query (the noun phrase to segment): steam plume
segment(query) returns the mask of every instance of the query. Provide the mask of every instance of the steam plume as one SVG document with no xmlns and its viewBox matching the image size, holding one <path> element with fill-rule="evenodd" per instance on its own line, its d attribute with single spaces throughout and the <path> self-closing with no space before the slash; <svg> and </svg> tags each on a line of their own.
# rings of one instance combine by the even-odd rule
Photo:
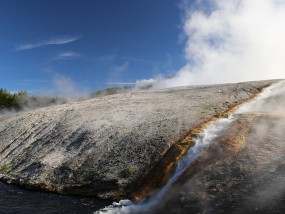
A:
<svg viewBox="0 0 285 214">
<path fill-rule="evenodd" d="M 76 85 L 74 81 L 70 78 L 66 76 L 59 74 L 55 73 L 53 80 L 53 88 L 50 92 L 50 93 L 58 96 L 63 97 L 69 101 L 73 101 L 77 100 L 84 99 L 88 96 L 89 92 L 87 88 L 83 88 Z"/>
<path fill-rule="evenodd" d="M 285 64 L 285 30 L 284 26 L 285 20 L 285 0 L 214 0 L 210 2 L 205 0 L 198 1 L 186 1 L 184 8 L 185 17 L 183 23 L 183 32 L 186 38 L 185 57 L 188 63 L 178 71 L 174 77 L 170 78 L 160 78 L 151 81 L 152 88 L 156 89 L 188 85 L 193 84 L 207 84 L 233 82 L 268 79 L 275 79 L 284 78 Z M 137 82 L 137 85 L 143 85 L 148 82 L 144 80 Z"/>
</svg>

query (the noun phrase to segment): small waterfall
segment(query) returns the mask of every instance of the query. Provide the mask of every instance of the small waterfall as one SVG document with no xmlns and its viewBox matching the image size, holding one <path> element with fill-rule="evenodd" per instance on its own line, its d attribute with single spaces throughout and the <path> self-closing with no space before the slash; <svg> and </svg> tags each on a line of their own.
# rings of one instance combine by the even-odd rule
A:
<svg viewBox="0 0 285 214">
<path fill-rule="evenodd" d="M 145 213 L 151 213 L 153 207 L 159 204 L 167 191 L 171 186 L 194 161 L 212 144 L 219 135 L 224 128 L 229 126 L 229 124 L 233 122 L 239 113 L 240 114 L 245 113 L 250 111 L 260 104 L 264 100 L 272 95 L 276 89 L 280 88 L 284 83 L 283 81 L 266 88 L 261 94 L 251 101 L 244 104 L 226 118 L 221 118 L 213 122 L 196 137 L 194 146 L 190 148 L 186 154 L 182 159 L 178 161 L 177 166 L 175 172 L 164 187 L 158 192 L 146 201 L 141 202 L 137 204 L 132 203 L 130 200 L 123 200 L 118 203 L 114 203 L 110 206 L 95 212 L 95 214 L 112 213 L 112 214 Z"/>
</svg>

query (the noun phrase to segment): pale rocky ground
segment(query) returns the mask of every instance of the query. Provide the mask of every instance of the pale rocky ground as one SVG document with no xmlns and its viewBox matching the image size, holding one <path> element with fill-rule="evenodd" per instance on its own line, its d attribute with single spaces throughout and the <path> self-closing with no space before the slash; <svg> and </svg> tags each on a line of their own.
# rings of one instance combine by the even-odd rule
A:
<svg viewBox="0 0 285 214">
<path fill-rule="evenodd" d="M 130 93 L 115 95 L 40 109 L 21 113 L 11 116 L 0 116 L 0 179 L 5 181 L 19 184 L 32 188 L 40 188 L 53 191 L 104 198 L 119 198 L 126 197 L 138 188 L 150 171 L 176 141 L 198 124 L 216 115 L 227 111 L 230 107 L 239 103 L 258 93 L 263 88 L 276 81 L 260 81 L 244 83 L 206 86 L 183 87 L 150 92 Z"/>
</svg>

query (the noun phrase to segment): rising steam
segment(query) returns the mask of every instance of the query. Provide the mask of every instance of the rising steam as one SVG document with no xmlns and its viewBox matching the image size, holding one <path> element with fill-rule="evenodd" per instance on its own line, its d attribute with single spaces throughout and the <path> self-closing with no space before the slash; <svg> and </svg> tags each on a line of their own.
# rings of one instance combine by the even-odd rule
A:
<svg viewBox="0 0 285 214">
<path fill-rule="evenodd" d="M 205 0 L 198 1 L 186 1 L 183 8 L 185 16 L 183 23 L 183 33 L 186 37 L 185 56 L 188 63 L 178 71 L 174 77 L 137 81 L 138 87 L 146 85 L 155 89 L 182 86 L 194 84 L 207 84 L 269 79 L 280 79 L 284 78 L 285 64 L 285 30 L 284 26 L 285 20 L 285 0 L 214 0 L 210 2 Z"/>
<path fill-rule="evenodd" d="M 52 89 L 47 93 L 49 93 L 54 96 L 64 97 L 67 101 L 71 101 L 82 100 L 87 98 L 89 94 L 89 90 L 87 88 L 81 87 L 77 84 L 70 78 L 61 74 L 55 73 L 52 81 L 53 85 Z"/>
</svg>

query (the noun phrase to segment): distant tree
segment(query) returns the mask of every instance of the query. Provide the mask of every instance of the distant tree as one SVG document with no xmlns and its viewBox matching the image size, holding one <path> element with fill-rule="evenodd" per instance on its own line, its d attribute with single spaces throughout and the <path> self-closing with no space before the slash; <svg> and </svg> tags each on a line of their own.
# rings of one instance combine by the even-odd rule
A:
<svg viewBox="0 0 285 214">
<path fill-rule="evenodd" d="M 15 109 L 13 110 L 18 110 L 22 107 L 21 106 L 19 102 L 18 94 L 14 94 L 7 91 L 6 89 L 0 88 L 0 109 L 6 109 L 10 110 Z"/>
<path fill-rule="evenodd" d="M 11 93 L 6 90 L 7 89 L 0 88 L 0 110 L 14 110 L 18 111 L 24 108 L 29 108 L 31 109 L 41 107 L 49 106 L 57 104 L 61 104 L 66 103 L 66 100 L 63 98 L 44 96 L 31 96 L 25 91 L 20 91 L 16 93 Z"/>
<path fill-rule="evenodd" d="M 27 105 L 28 104 L 29 96 L 27 92 L 25 91 L 21 91 L 15 94 L 17 98 L 17 100 L 20 106 L 22 107 Z"/>
<path fill-rule="evenodd" d="M 108 88 L 101 90 L 96 91 L 91 94 L 90 97 L 92 98 L 105 96 L 112 95 L 116 94 L 125 93 L 131 90 L 133 88 L 129 86 L 125 86 L 123 87 L 116 87 Z"/>
</svg>

